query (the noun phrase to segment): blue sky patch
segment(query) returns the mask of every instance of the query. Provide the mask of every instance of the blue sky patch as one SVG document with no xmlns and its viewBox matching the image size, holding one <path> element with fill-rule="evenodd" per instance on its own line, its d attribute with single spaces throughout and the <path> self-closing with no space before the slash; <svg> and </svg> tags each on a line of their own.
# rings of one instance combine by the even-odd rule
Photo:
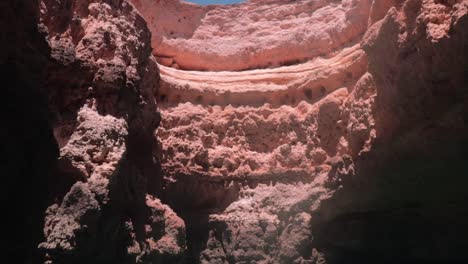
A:
<svg viewBox="0 0 468 264">
<path fill-rule="evenodd" d="M 243 0 L 184 0 L 187 2 L 191 2 L 196 3 L 201 5 L 218 4 L 232 4 L 244 2 Z"/>
</svg>

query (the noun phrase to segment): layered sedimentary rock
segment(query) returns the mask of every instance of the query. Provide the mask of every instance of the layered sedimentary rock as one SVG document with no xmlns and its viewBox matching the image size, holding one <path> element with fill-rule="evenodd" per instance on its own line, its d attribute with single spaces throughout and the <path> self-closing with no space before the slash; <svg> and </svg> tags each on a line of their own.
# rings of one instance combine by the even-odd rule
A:
<svg viewBox="0 0 468 264">
<path fill-rule="evenodd" d="M 163 65 L 190 70 L 205 70 L 216 71 L 274 67 L 286 64 L 293 64 L 311 59 L 319 55 L 327 56 L 347 45 L 358 41 L 367 28 L 371 4 L 371 0 L 355 1 L 319 1 L 257 0 L 231 6 L 207 6 L 203 7 L 181 1 L 164 0 L 160 1 L 148 0 L 133 0 L 137 8 L 141 11 L 153 33 L 152 42 L 155 54 Z"/>
<path fill-rule="evenodd" d="M 384 172 L 401 155 L 407 157 L 444 145 L 433 138 L 443 137 L 445 130 L 454 132 L 438 155 L 421 156 L 421 160 L 432 161 L 455 155 L 454 164 L 460 164 L 464 153 L 450 147 L 459 143 L 465 130 L 463 119 L 466 83 L 466 53 L 465 34 L 461 33 L 466 17 L 466 1 L 441 2 L 427 1 L 252 1 L 239 5 L 202 7 L 177 1 L 134 1 L 147 20 L 152 31 L 154 52 L 161 66 L 161 86 L 157 93 L 163 120 L 157 131 L 168 203 L 183 213 L 189 227 L 189 240 L 193 257 L 203 263 L 321 263 L 326 259 L 331 263 L 391 261 L 461 260 L 455 249 L 447 250 L 419 241 L 414 232 L 402 233 L 384 225 L 407 225 L 415 230 L 419 219 L 423 228 L 442 227 L 427 219 L 432 217 L 445 224 L 456 222 L 437 218 L 438 213 L 429 213 L 430 207 L 438 210 L 445 205 L 460 217 L 465 213 L 457 206 L 467 199 L 459 193 L 445 196 L 436 206 L 422 193 L 436 191 L 432 183 L 436 170 L 421 169 L 402 181 Z M 422 191 L 396 199 L 388 197 L 390 190 L 418 188 L 411 181 L 426 174 L 427 183 L 419 182 Z M 450 229 L 438 238 L 455 245 L 463 245 Z M 407 203 L 417 204 L 415 211 L 426 215 L 410 221 L 404 220 L 410 210 Z M 408 245 L 391 232 L 408 238 L 421 246 Z M 410 172 L 422 165 L 417 158 L 413 165 L 405 165 Z M 445 191 L 459 189 L 449 183 L 440 188 Z M 416 135 L 431 147 L 423 148 Z M 413 174 L 393 168 L 395 174 Z M 464 181 L 456 176 L 453 184 Z M 385 233 L 366 224 L 379 226 Z M 443 64 L 454 60 L 453 66 Z M 451 208 L 447 200 L 455 201 Z M 194 229 L 204 229 L 204 235 Z M 444 81 L 433 81 L 440 76 Z M 448 166 L 442 161 L 437 166 Z M 389 142 L 398 142 L 389 148 Z M 356 230 L 350 233 L 346 226 Z"/>
<path fill-rule="evenodd" d="M 36 192 L 20 208 L 34 207 L 29 220 L 17 229 L 29 228 L 33 239 L 10 250 L 18 260 L 38 244 L 39 251 L 29 255 L 26 261 L 52 263 L 430 263 L 465 262 L 467 208 L 466 176 L 468 53 L 468 0 L 363 0 L 293 1 L 251 0 L 241 4 L 201 6 L 180 1 L 158 0 L 44 0 L 30 3 L 2 3 L 2 26 L 14 15 L 28 18 L 0 32 L 4 37 L 12 39 L 0 61 L 9 68 L 15 84 L 7 87 L 8 108 L 14 115 L 6 149 L 12 160 L 6 166 L 12 178 L 34 178 Z M 18 180 L 12 186 L 21 191 L 26 184 Z M 6 193 L 16 199 L 23 192 Z"/>
<path fill-rule="evenodd" d="M 205 48 L 211 53 L 204 70 L 236 70 L 246 68 L 271 68 L 240 71 L 205 72 L 180 70 L 193 67 L 178 67 L 170 64 L 160 65 L 161 78 L 157 96 L 162 117 L 161 125 L 156 131 L 165 183 L 164 199 L 187 221 L 191 261 L 207 263 L 253 261 L 279 263 L 295 261 L 309 261 L 319 258 L 317 251 L 312 257 L 309 207 L 330 196 L 331 190 L 325 187 L 329 180 L 327 175 L 335 173 L 341 158 L 332 158 L 352 155 L 346 135 L 347 115 L 344 104 L 357 81 L 366 71 L 367 57 L 356 41 L 366 29 L 371 5 L 363 1 L 352 5 L 362 11 L 353 13 L 364 24 L 356 23 L 352 37 L 345 34 L 337 43 L 323 54 L 315 53 L 312 46 L 306 47 L 290 43 L 289 49 L 272 48 L 270 59 L 279 61 L 265 66 L 260 57 L 250 58 L 241 53 L 234 55 L 246 64 L 239 66 L 226 55 L 216 55 L 216 45 L 210 46 L 210 39 L 206 40 L 207 45 L 190 44 L 194 49 Z M 307 11 L 312 20 L 330 11 L 337 12 L 345 9 L 338 3 L 320 6 L 304 1 L 296 11 L 289 2 L 251 2 L 239 6 L 217 7 L 222 12 L 236 8 L 242 11 L 253 7 L 260 15 L 273 5 L 263 22 L 265 26 L 276 22 L 286 24 L 297 16 L 286 18 L 274 10 L 282 9 L 300 13 Z M 308 56 L 296 59 L 290 49 L 310 49 Z M 284 34 L 291 35 L 304 29 L 302 24 L 284 30 Z M 269 37 L 285 45 L 289 40 L 269 32 Z M 160 45 L 153 36 L 154 53 L 158 55 Z M 328 25 L 335 30 L 343 25 L 339 23 Z M 173 49 L 179 49 L 184 45 L 173 42 Z M 297 243 L 289 247 L 288 242 L 298 239 Z M 351 170 L 352 164 L 347 163 L 344 170 Z M 196 31 L 206 30 L 202 23 Z M 237 46 L 249 45 L 247 40 Z M 256 37 L 259 45 L 266 44 Z M 218 68 L 220 62 L 227 68 Z M 264 199 L 276 202 L 271 205 Z M 160 28 L 153 29 L 154 36 Z M 226 65 L 225 60 L 233 61 Z"/>
</svg>

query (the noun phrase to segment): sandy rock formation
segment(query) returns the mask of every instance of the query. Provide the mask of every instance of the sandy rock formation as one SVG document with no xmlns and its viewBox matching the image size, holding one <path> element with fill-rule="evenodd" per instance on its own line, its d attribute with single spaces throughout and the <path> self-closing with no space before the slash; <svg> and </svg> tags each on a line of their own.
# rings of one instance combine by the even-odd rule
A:
<svg viewBox="0 0 468 264">
<path fill-rule="evenodd" d="M 160 1 L 150 0 L 131 0 L 141 12 L 153 33 L 152 42 L 154 53 L 164 65 L 190 70 L 230 71 L 272 67 L 306 61 L 318 56 L 327 56 L 352 43 L 357 43 L 367 28 L 371 4 L 372 0 L 322 1 L 310 0 L 304 1 L 274 0 L 257 0 L 231 6 L 207 6 L 203 7 L 181 1 L 165 0 Z"/>
<path fill-rule="evenodd" d="M 200 257 L 202 263 L 242 263 L 246 262 L 267 263 L 305 263 L 312 258 L 312 243 L 311 216 L 308 212 L 316 210 L 322 200 L 328 198 L 331 193 L 323 187 L 321 182 L 328 173 L 323 173 L 312 183 L 302 183 L 286 184 L 280 183 L 273 185 L 260 184 L 255 189 L 245 189 L 240 192 L 238 200 L 227 207 L 222 214 L 215 214 L 210 216 L 210 232 L 206 247 Z"/>
<path fill-rule="evenodd" d="M 5 134 L 8 180 L 6 196 L 24 203 L 11 209 L 14 230 L 11 253 L 16 260 L 26 259 L 26 263 L 297 263 L 466 263 L 467 232 L 467 150 L 468 82 L 468 0 L 298 0 L 252 0 L 236 5 L 200 6 L 177 0 L 23 0 L 1 3 L 2 36 L 9 41 L 0 61 L 15 84 L 7 86 L 7 109 L 15 119 Z M 18 229 L 33 234 L 29 242 L 18 242 Z M 16 221 L 26 207 L 32 211 L 26 223 Z M 11 27 L 2 28 L 15 16 L 25 18 Z M 40 253 L 31 249 L 39 244 Z"/>
<path fill-rule="evenodd" d="M 467 114 L 467 45 L 468 1 L 420 1 L 408 0 L 390 9 L 383 19 L 373 25 L 366 34 L 362 43 L 369 60 L 368 72 L 362 78 L 354 90 L 361 95 L 354 105 L 350 105 L 363 129 L 355 129 L 361 141 L 370 147 L 355 159 L 356 177 L 343 183 L 343 188 L 331 199 L 323 204 L 313 225 L 316 230 L 316 241 L 328 249 L 328 259 L 334 263 L 350 262 L 383 263 L 465 262 L 466 258 L 456 249 L 467 245 L 466 240 L 459 238 L 468 234 L 468 230 L 462 223 L 466 221 L 467 211 L 464 205 L 468 198 L 465 188 L 467 171 L 464 165 L 468 156 L 466 152 Z M 352 226 L 354 232 L 348 232 L 346 226 Z M 364 106 L 365 112 L 359 109 Z"/>
<path fill-rule="evenodd" d="M 213 72 L 185 71 L 160 65 L 161 75 L 160 86 L 156 95 L 162 117 L 162 122 L 156 133 L 165 181 L 164 199 L 182 215 L 188 225 L 189 239 L 193 261 L 199 261 L 198 252 L 208 247 L 202 254 L 202 261 L 208 263 L 217 259 L 230 260 L 236 262 L 246 261 L 251 258 L 234 257 L 241 251 L 221 250 L 222 238 L 204 230 L 219 227 L 216 223 L 225 221 L 224 225 L 229 230 L 235 229 L 242 236 L 232 246 L 252 238 L 251 229 L 262 229 L 257 221 L 242 228 L 234 227 L 242 224 L 247 216 L 241 207 L 235 207 L 227 218 L 222 213 L 225 208 L 237 200 L 241 203 L 243 190 L 251 188 L 255 190 L 258 184 L 280 183 L 292 187 L 297 182 L 306 183 L 295 188 L 306 193 L 310 186 L 324 189 L 325 180 L 316 181 L 320 175 L 333 174 L 335 170 L 331 161 L 333 157 L 351 155 L 352 151 L 346 135 L 348 118 L 345 103 L 356 83 L 366 70 L 367 58 L 359 44 L 349 46 L 326 57 L 318 57 L 304 63 L 269 69 L 261 69 L 238 72 Z M 261 251 L 250 260 L 277 262 L 298 260 L 311 261 L 310 233 L 301 235 L 304 243 L 290 249 L 288 253 L 280 253 L 281 245 L 272 246 L 271 251 Z M 285 216 L 273 226 L 279 235 L 261 243 L 266 245 L 273 241 L 282 240 L 284 244 L 290 238 L 282 228 L 294 230 L 309 227 L 308 223 L 298 222 L 290 226 L 286 223 L 297 214 L 286 208 Z M 263 192 L 270 192 L 271 199 L 275 199 L 276 187 L 272 186 Z M 314 203 L 315 199 L 303 197 L 300 203 Z M 261 232 L 254 235 L 259 241 L 264 239 Z M 278 217 L 275 211 L 267 215 Z M 220 218 L 213 218 L 213 213 L 218 213 Z M 211 246 L 203 244 L 207 238 Z M 249 246 L 245 245 L 243 250 L 248 251 Z"/>
<path fill-rule="evenodd" d="M 130 3 L 123 1 L 67 1 L 45 0 L 40 3 L 40 21 L 46 32 L 51 55 L 44 92 L 48 99 L 51 123 L 60 151 L 55 174 L 61 179 L 54 192 L 59 202 L 50 206 L 47 211 L 44 229 L 45 241 L 38 246 L 46 253 L 46 263 L 108 263 L 152 263 L 156 260 L 162 261 L 182 259 L 185 251 L 185 232 L 183 222 L 169 209 L 156 200 L 147 203 L 146 195 L 160 192 L 159 165 L 153 158 L 154 138 L 152 134 L 159 121 L 153 94 L 158 85 L 158 71 L 155 59 L 151 56 L 150 35 L 145 22 Z"/>
<path fill-rule="evenodd" d="M 280 178 L 292 179 L 291 177 L 307 178 L 315 173 L 315 166 L 320 166 L 327 157 L 334 156 L 338 153 L 342 155 L 347 153 L 345 143 L 338 144 L 345 128 L 341 123 L 340 108 L 348 94 L 346 89 L 340 89 L 315 104 L 299 103 L 296 107 L 284 106 L 275 109 L 265 105 L 257 108 L 243 106 L 235 108 L 231 106 L 209 106 L 205 108 L 186 103 L 162 112 L 164 119 L 157 131 L 158 138 L 162 143 L 162 159 L 163 165 L 169 177 L 178 177 L 194 175 L 198 177 L 213 181 L 223 181 L 236 179 L 265 181 Z M 328 133 L 331 127 L 337 133 Z M 322 152 L 324 157 L 319 157 Z M 288 173 L 292 175 L 283 176 Z"/>
<path fill-rule="evenodd" d="M 377 250 L 383 261 L 413 261 L 422 257 L 406 252 L 396 255 L 405 243 L 394 245 L 367 242 L 365 221 L 375 221 L 367 213 L 372 214 L 375 204 L 385 203 L 380 196 L 393 188 L 405 189 L 413 184 L 401 180 L 387 186 L 362 177 L 382 174 L 382 165 L 396 161 L 392 157 L 405 153 L 414 146 L 422 146 L 413 137 L 419 133 L 429 143 L 433 134 L 443 135 L 439 127 L 435 132 L 425 132 L 421 126 L 453 106 L 443 123 L 461 114 L 455 105 L 466 105 L 463 89 L 466 85 L 464 56 L 455 56 L 466 54 L 465 35 L 460 31 L 466 20 L 466 1 L 250 1 L 239 5 L 202 7 L 177 1 L 133 1 L 142 12 L 152 29 L 154 53 L 161 65 L 161 79 L 157 97 L 161 107 L 162 123 L 156 132 L 165 180 L 165 196 L 169 204 L 178 211 L 182 211 L 188 227 L 192 259 L 206 263 L 321 263 L 326 259 L 332 263 L 343 263 L 347 257 L 374 263 L 380 260 L 365 250 Z M 389 215 L 395 218 L 386 223 L 401 223 L 402 212 L 392 213 L 392 207 L 403 208 L 407 206 L 387 197 L 389 214 L 377 214 L 377 220 Z M 343 219 L 357 211 L 356 232 L 348 232 L 339 225 L 354 225 Z M 441 259 L 458 259 L 447 253 L 431 253 Z M 409 148 L 400 143 L 391 149 L 386 142 L 409 141 Z M 417 249 L 425 253 L 432 246 L 422 243 Z M 421 195 L 423 207 L 434 206 Z M 465 126 L 454 121 L 446 126 L 452 128 Z M 381 253 L 384 247 L 395 249 L 393 253 Z M 414 196 L 402 196 L 413 202 Z M 194 229 L 206 229 L 204 235 Z M 453 132 L 459 139 L 463 132 Z M 440 75 L 443 81 L 432 81 Z M 387 235 L 372 229 L 375 234 Z M 449 231 L 448 237 L 457 240 Z M 411 153 L 424 150 L 419 147 Z M 454 65 L 444 64 L 454 60 Z M 412 226 L 417 222 L 405 222 Z M 422 185 L 429 190 L 431 185 Z M 356 186 L 362 186 L 362 193 Z"/>
<path fill-rule="evenodd" d="M 274 107 L 285 105 L 297 105 L 301 100 L 312 103 L 317 101 L 329 93 L 343 87 L 352 87 L 357 80 L 366 71 L 367 58 L 359 44 L 345 48 L 330 58 L 316 58 L 306 63 L 269 69 L 262 69 L 237 72 L 214 72 L 184 71 L 161 66 L 161 83 L 158 93 L 158 99 L 162 104 L 171 106 L 180 103 L 190 102 L 203 105 L 218 105 L 225 106 L 230 104 L 234 106 L 245 105 L 259 106 L 268 103 Z"/>
</svg>

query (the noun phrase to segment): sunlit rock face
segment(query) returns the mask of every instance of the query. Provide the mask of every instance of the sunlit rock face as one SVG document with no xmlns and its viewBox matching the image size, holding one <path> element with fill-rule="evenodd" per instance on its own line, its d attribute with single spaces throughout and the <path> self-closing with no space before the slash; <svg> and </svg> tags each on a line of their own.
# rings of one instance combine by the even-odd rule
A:
<svg viewBox="0 0 468 264">
<path fill-rule="evenodd" d="M 158 96 L 161 101 L 161 110 L 164 117 L 157 134 L 162 146 L 163 165 L 171 168 L 166 171 L 171 174 L 199 174 L 214 180 L 223 180 L 247 178 L 257 179 L 282 178 L 285 171 L 292 171 L 301 175 L 310 175 L 326 158 L 338 154 L 349 154 L 348 144 L 345 138 L 346 124 L 342 115 L 344 103 L 349 94 L 348 89 L 355 85 L 356 76 L 363 75 L 366 61 L 364 52 L 357 46 L 346 49 L 334 58 L 320 60 L 295 66 L 284 67 L 273 70 L 261 70 L 233 73 L 183 72 L 161 66 L 161 85 Z"/>
<path fill-rule="evenodd" d="M 16 5 L 7 1 L 1 19 L 6 26 L 13 14 L 23 14 L 28 18 L 0 32 L 12 40 L 1 62 L 9 67 L 17 86 L 8 86 L 7 93 L 15 119 L 26 121 L 11 127 L 29 132 L 8 134 L 7 150 L 12 158 L 7 171 L 22 169 L 36 179 L 38 193 L 24 207 L 37 206 L 30 219 L 34 247 L 39 251 L 25 263 L 224 263 L 468 263 L 464 250 L 467 246 L 467 172 L 468 60 L 468 0 L 315 0 L 251 0 L 241 4 L 201 6 L 176 0 L 46 0 Z M 32 107 L 37 110 L 24 115 L 17 114 Z"/>
<path fill-rule="evenodd" d="M 324 259 L 316 249 L 312 255 L 311 210 L 317 209 L 321 200 L 329 197 L 334 190 L 327 187 L 341 174 L 352 170 L 351 154 L 360 152 L 363 143 L 372 139 L 373 120 L 370 115 L 358 141 L 354 139 L 354 128 L 348 128 L 350 94 L 367 67 L 367 57 L 359 43 L 367 28 L 372 5 L 370 1 L 343 2 L 311 1 L 251 1 L 240 5 L 203 7 L 178 1 L 163 1 L 155 2 L 135 1 L 135 5 L 151 24 L 153 52 L 160 64 L 160 85 L 156 95 L 162 117 L 161 123 L 155 134 L 160 146 L 158 151 L 164 177 L 164 200 L 182 216 L 188 226 L 189 262 L 216 263 L 226 261 L 238 262 L 247 261 L 283 263 Z M 225 241 L 225 236 L 233 236 L 238 233 L 238 239 Z M 192 33 L 182 32 L 196 26 Z M 244 207 L 248 199 L 252 204 Z"/>
<path fill-rule="evenodd" d="M 249 1 L 238 5 L 204 7 L 179 1 L 156 1 L 134 0 L 135 5 L 146 19 L 152 34 L 153 53 L 160 64 L 160 86 L 156 95 L 162 113 L 162 122 L 155 134 L 160 143 L 159 154 L 165 179 L 165 196 L 169 204 L 182 214 L 187 223 L 191 261 L 206 263 L 321 263 L 326 260 L 333 263 L 393 261 L 402 262 L 423 259 L 460 259 L 460 255 L 423 242 L 417 247 L 406 244 L 388 233 L 392 232 L 417 242 L 416 233 L 391 231 L 381 232 L 366 225 L 366 221 L 384 230 L 386 225 L 407 224 L 416 230 L 416 221 L 404 221 L 405 214 L 393 209 L 409 210 L 406 203 L 423 204 L 415 210 L 432 215 L 418 218 L 426 228 L 436 227 L 427 218 L 437 216 L 426 211 L 434 206 L 423 194 L 403 195 L 401 199 L 389 199 L 389 190 L 415 188 L 410 182 L 382 173 L 400 155 L 409 157 L 436 147 L 444 129 L 457 128 L 447 146 L 455 146 L 466 129 L 460 118 L 464 110 L 457 109 L 466 102 L 465 56 L 455 56 L 466 54 L 465 35 L 461 31 L 466 19 L 466 1 Z M 430 192 L 435 171 L 421 169 L 409 178 L 427 176 L 428 183 L 420 185 L 422 192 Z M 446 147 L 437 157 L 461 155 L 456 148 Z M 451 229 L 444 236 L 456 245 L 460 244 Z M 462 202 L 464 195 L 447 195 L 442 204 L 452 199 Z M 415 139 L 415 135 L 432 146 L 426 149 Z M 393 174 L 406 174 L 406 169 L 393 169 Z M 344 226 L 354 226 L 356 230 L 350 233 Z M 458 189 L 449 184 L 440 190 Z M 393 237 L 374 242 L 379 236 Z M 436 155 L 422 158 L 432 162 Z M 463 210 L 454 209 L 454 214 L 463 214 Z M 388 142 L 408 142 L 391 146 Z M 385 213 L 372 213 L 380 207 Z M 439 119 L 442 112 L 449 116 Z M 426 125 L 435 129 L 423 130 Z M 391 182 L 384 184 L 386 176 Z"/>
<path fill-rule="evenodd" d="M 144 16 L 153 35 L 152 42 L 154 53 L 164 65 L 190 70 L 207 70 L 211 71 L 238 70 L 273 67 L 305 61 L 318 56 L 327 56 L 347 45 L 358 42 L 367 28 L 371 4 L 371 0 L 322 1 L 256 0 L 234 5 L 212 6 L 200 6 L 182 1 L 164 0 L 160 1 L 148 0 L 133 0 L 136 6 Z"/>
</svg>

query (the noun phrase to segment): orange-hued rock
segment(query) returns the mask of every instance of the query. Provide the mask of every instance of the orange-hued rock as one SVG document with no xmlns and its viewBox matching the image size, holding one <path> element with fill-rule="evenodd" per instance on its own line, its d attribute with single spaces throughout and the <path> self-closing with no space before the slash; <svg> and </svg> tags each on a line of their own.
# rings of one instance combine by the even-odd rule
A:
<svg viewBox="0 0 468 264">
<path fill-rule="evenodd" d="M 77 174 L 81 175 L 81 180 L 87 180 L 88 178 L 111 177 L 115 172 L 126 151 L 125 140 L 128 134 L 128 126 L 125 120 L 116 118 L 112 116 L 102 116 L 97 113 L 94 105 L 90 101 L 89 105 L 84 105 L 78 113 L 76 128 L 65 146 L 60 149 L 60 162 L 65 163 L 61 166 L 70 166 L 70 170 L 75 169 Z"/>
<path fill-rule="evenodd" d="M 268 103 L 275 107 L 283 105 L 295 105 L 303 100 L 311 103 L 316 102 L 329 93 L 343 87 L 352 88 L 355 83 L 366 70 L 367 58 L 360 45 L 355 45 L 345 48 L 329 58 L 317 58 L 310 61 L 295 65 L 279 67 L 272 69 L 261 69 L 236 72 L 208 72 L 179 70 L 164 66 L 160 66 L 161 78 L 157 98 L 163 106 L 173 106 L 179 103 L 190 102 L 202 105 L 231 105 L 235 106 L 246 105 L 258 106 Z"/>
<path fill-rule="evenodd" d="M 353 107 L 368 102 L 374 93 L 361 78 L 367 71 L 367 57 L 359 43 L 368 23 L 370 6 L 364 1 L 356 4 L 352 17 L 362 22 L 356 22 L 351 38 L 343 32 L 343 38 L 334 38 L 336 44 L 319 48 L 320 42 L 290 42 L 287 36 L 292 36 L 305 25 L 285 28 L 279 34 L 264 30 L 265 38 L 255 37 L 255 31 L 231 45 L 241 47 L 252 38 L 268 55 L 268 38 L 289 44 L 288 53 L 272 49 L 268 59 L 278 61 L 270 65 L 261 65 L 261 57 L 246 59 L 237 54 L 234 58 L 223 55 L 223 59 L 210 55 L 206 68 L 188 66 L 181 59 L 186 54 L 176 51 L 177 57 L 158 53 L 154 32 L 166 26 L 175 15 L 152 27 L 154 54 L 159 55 L 160 85 L 156 94 L 162 118 L 160 126 L 155 133 L 159 146 L 158 152 L 165 181 L 165 196 L 171 206 L 183 211 L 187 222 L 190 248 L 189 256 L 204 263 L 216 263 L 230 258 L 234 263 L 251 260 L 283 263 L 323 259 L 323 254 L 315 250 L 312 257 L 307 256 L 311 250 L 310 211 L 295 208 L 319 207 L 320 201 L 331 196 L 343 177 L 353 174 L 353 163 L 349 157 L 369 148 L 362 140 L 372 142 L 368 131 L 373 129 L 374 123 L 366 105 L 361 109 Z M 160 1 L 160 4 L 202 10 L 212 8 L 222 10 L 253 8 L 256 14 L 269 16 L 258 20 L 262 25 L 289 23 L 292 17 L 279 19 L 276 9 L 290 10 L 293 3 L 266 1 L 254 1 L 236 6 L 201 7 L 186 3 Z M 324 12 L 335 12 L 338 16 L 352 2 L 333 3 L 302 1 L 296 11 L 309 7 L 310 15 L 303 15 L 303 19 L 313 19 Z M 209 36 L 199 48 L 192 38 L 167 40 L 163 37 L 161 47 L 171 42 L 171 49 L 179 49 L 179 43 L 188 42 L 193 50 L 204 47 L 210 52 L 218 52 L 210 47 L 212 41 L 220 41 L 228 36 Z M 296 54 L 290 50 L 308 49 L 311 56 L 284 63 Z M 197 32 L 202 32 L 208 23 L 222 23 L 217 20 L 203 20 Z M 277 201 L 271 208 L 281 208 L 269 212 L 265 200 Z M 227 241 L 223 237 L 233 233 L 239 234 L 238 239 Z M 210 230 L 206 244 L 204 235 L 195 230 Z M 312 27 L 316 35 L 327 34 L 327 30 L 321 31 Z M 141 8 L 143 1 L 135 4 L 144 13 L 150 11 Z M 228 49 L 230 45 L 218 43 L 219 47 Z M 193 16 L 186 15 L 187 19 L 193 19 L 199 14 L 195 12 Z M 322 54 L 314 54 L 314 48 L 321 49 Z M 201 57 L 195 62 L 206 65 Z M 232 28 L 240 31 L 239 26 L 233 23 Z M 327 25 L 332 28 L 342 21 Z M 244 66 L 235 66 L 240 59 Z M 260 64 L 251 64 L 255 59 Z M 201 221 L 208 217 L 208 223 Z"/>
<path fill-rule="evenodd" d="M 208 229 L 208 242 L 191 253 L 203 263 L 243 262 L 254 261 L 260 263 L 322 263 L 328 254 L 331 261 L 345 259 L 349 250 L 375 263 L 379 260 L 365 254 L 365 250 L 377 250 L 383 259 L 402 261 L 428 257 L 410 253 L 399 256 L 384 252 L 386 247 L 398 252 L 401 245 L 391 245 L 391 239 L 380 242 L 367 241 L 366 231 L 390 238 L 392 232 L 419 242 L 414 232 L 380 231 L 366 225 L 367 220 L 384 230 L 387 224 L 398 224 L 404 215 L 390 207 L 405 207 L 404 199 L 413 200 L 416 195 L 401 194 L 403 202 L 387 197 L 384 201 L 379 195 L 393 196 L 396 188 L 418 187 L 396 176 L 385 175 L 386 169 L 397 175 L 409 173 L 403 168 L 378 167 L 389 161 L 399 162 L 398 155 L 409 158 L 407 153 L 416 153 L 437 164 L 433 157 L 422 154 L 438 145 L 444 129 L 457 128 L 448 133 L 457 141 L 467 129 L 461 119 L 466 83 L 463 72 L 466 67 L 465 56 L 458 57 L 454 54 L 466 54 L 465 38 L 462 28 L 466 27 L 467 1 L 440 2 L 436 1 L 395 1 L 361 1 L 349 16 L 365 23 L 355 21 L 354 36 L 346 41 L 338 37 L 318 54 L 313 53 L 322 48 L 320 41 L 296 42 L 290 40 L 303 25 L 287 27 L 276 33 L 271 28 L 296 19 L 285 15 L 281 20 L 279 10 L 293 11 L 285 7 L 293 5 L 299 10 L 312 1 L 250 1 L 240 5 L 202 7 L 185 3 L 159 1 L 169 9 L 196 10 L 194 18 L 200 21 L 188 35 L 181 34 L 169 19 L 160 24 L 150 18 L 152 33 L 171 28 L 174 36 L 153 37 L 154 54 L 160 55 L 160 87 L 156 95 L 160 105 L 162 121 L 156 133 L 160 146 L 161 163 L 166 182 L 167 195 L 175 207 L 184 208 L 189 224 Z M 302 18 L 312 19 L 323 12 L 333 10 L 337 16 L 353 1 L 315 2 L 318 6 Z M 249 7 L 260 17 L 251 33 L 244 35 L 239 25 L 249 20 L 251 13 L 234 13 Z M 334 16 L 325 16 L 333 21 L 325 27 L 316 28 L 319 22 L 307 24 L 307 30 L 314 30 L 315 37 L 330 32 L 330 28 L 339 24 Z M 415 247 L 437 258 L 450 259 L 449 255 L 440 250 L 428 253 L 429 244 L 422 241 Z M 235 48 L 256 43 L 262 52 L 246 55 Z M 309 50 L 309 54 L 288 66 L 287 58 L 294 58 L 303 47 Z M 366 215 L 373 210 L 373 205 L 389 211 L 377 214 L 377 220 Z M 461 188 L 451 185 L 443 188 L 447 198 L 461 199 L 448 190 Z M 431 182 L 435 171 L 422 170 L 425 175 L 407 177 L 426 177 Z M 356 214 L 356 233 L 342 227 L 354 224 L 352 214 Z M 275 49 L 274 45 L 282 41 L 288 44 L 288 50 Z M 272 64 L 262 64 L 263 56 L 272 49 L 275 55 L 266 55 Z M 228 20 L 227 10 L 239 16 L 239 20 Z M 429 184 L 420 183 L 424 191 L 437 189 Z M 227 23 L 223 31 L 231 34 L 216 33 L 221 23 Z M 428 197 L 419 195 L 425 205 L 433 206 Z M 236 42 L 222 43 L 236 34 L 240 34 Z M 199 223 L 194 219 L 208 217 L 208 224 Z M 342 29 L 343 38 L 349 37 L 345 22 Z M 456 239 L 451 229 L 445 238 Z M 203 36 L 203 45 L 197 45 L 198 36 Z M 206 238 L 192 238 L 192 245 Z M 313 233 L 318 234 L 317 242 L 312 241 Z M 322 245 L 331 242 L 333 249 Z M 432 215 L 442 223 L 448 221 Z M 351 255 L 352 263 L 360 259 Z M 385 179 L 397 182 L 396 187 Z M 150 10 L 140 8 L 144 15 Z M 266 34 L 260 38 L 257 30 Z M 430 143 L 432 147 L 425 148 L 424 143 Z M 136 5 L 145 6 L 145 0 Z M 177 198 L 180 193 L 187 199 Z M 419 220 L 428 221 L 429 216 Z"/>
<path fill-rule="evenodd" d="M 162 122 L 156 133 L 161 146 L 162 165 L 168 176 L 178 178 L 183 175 L 195 174 L 210 181 L 222 181 L 247 178 L 264 181 L 285 178 L 310 179 L 329 156 L 350 153 L 345 135 L 347 117 L 342 116 L 343 105 L 350 91 L 360 76 L 364 74 L 367 62 L 366 57 L 360 46 L 356 45 L 345 48 L 329 58 L 318 58 L 300 64 L 269 69 L 262 69 L 237 72 L 212 72 L 186 71 L 160 66 L 161 79 L 157 97 L 160 103 Z"/>
<path fill-rule="evenodd" d="M 162 145 L 162 164 L 168 176 L 176 177 L 195 175 L 215 181 L 221 181 L 241 179 L 264 180 L 275 180 L 280 177 L 306 179 L 315 175 L 316 168 L 323 164 L 324 159 L 316 157 L 316 153 L 325 151 L 325 157 L 348 153 L 346 140 L 343 138 L 345 129 L 341 114 L 341 107 L 348 94 L 347 89 L 343 88 L 330 94 L 315 104 L 311 104 L 303 101 L 294 106 L 286 105 L 274 108 L 267 104 L 259 107 L 243 106 L 238 107 L 226 106 L 204 106 L 185 103 L 169 109 L 162 109 L 163 120 L 156 133 Z"/>
<path fill-rule="evenodd" d="M 295 263 L 299 264 L 386 263 L 467 263 L 468 231 L 467 155 L 468 135 L 468 0 L 251 0 L 240 4 L 202 6 L 178 0 L 20 0 L 1 2 L 0 31 L 6 45 L 0 61 L 6 73 L 6 113 L 13 118 L 2 138 L 7 158 L 3 196 L 26 201 L 6 211 L 7 228 L 17 221 L 11 240 L 16 262 L 53 264 L 98 263 L 146 264 L 155 263 L 197 264 L 226 263 Z M 20 244 L 18 230 L 32 232 L 31 242 Z M 26 221 L 20 221 L 17 212 L 27 209 L 33 209 Z M 28 243 L 38 250 L 23 262 L 19 256 L 33 251 Z"/>
<path fill-rule="evenodd" d="M 272 67 L 306 61 L 316 57 L 326 57 L 331 53 L 342 48 L 350 43 L 358 41 L 367 28 L 372 0 L 321 1 L 257 0 L 234 5 L 223 5 L 201 6 L 178 0 L 131 0 L 145 18 L 152 33 L 153 52 L 156 56 L 169 57 L 182 69 L 190 70 L 229 71 Z"/>
</svg>

